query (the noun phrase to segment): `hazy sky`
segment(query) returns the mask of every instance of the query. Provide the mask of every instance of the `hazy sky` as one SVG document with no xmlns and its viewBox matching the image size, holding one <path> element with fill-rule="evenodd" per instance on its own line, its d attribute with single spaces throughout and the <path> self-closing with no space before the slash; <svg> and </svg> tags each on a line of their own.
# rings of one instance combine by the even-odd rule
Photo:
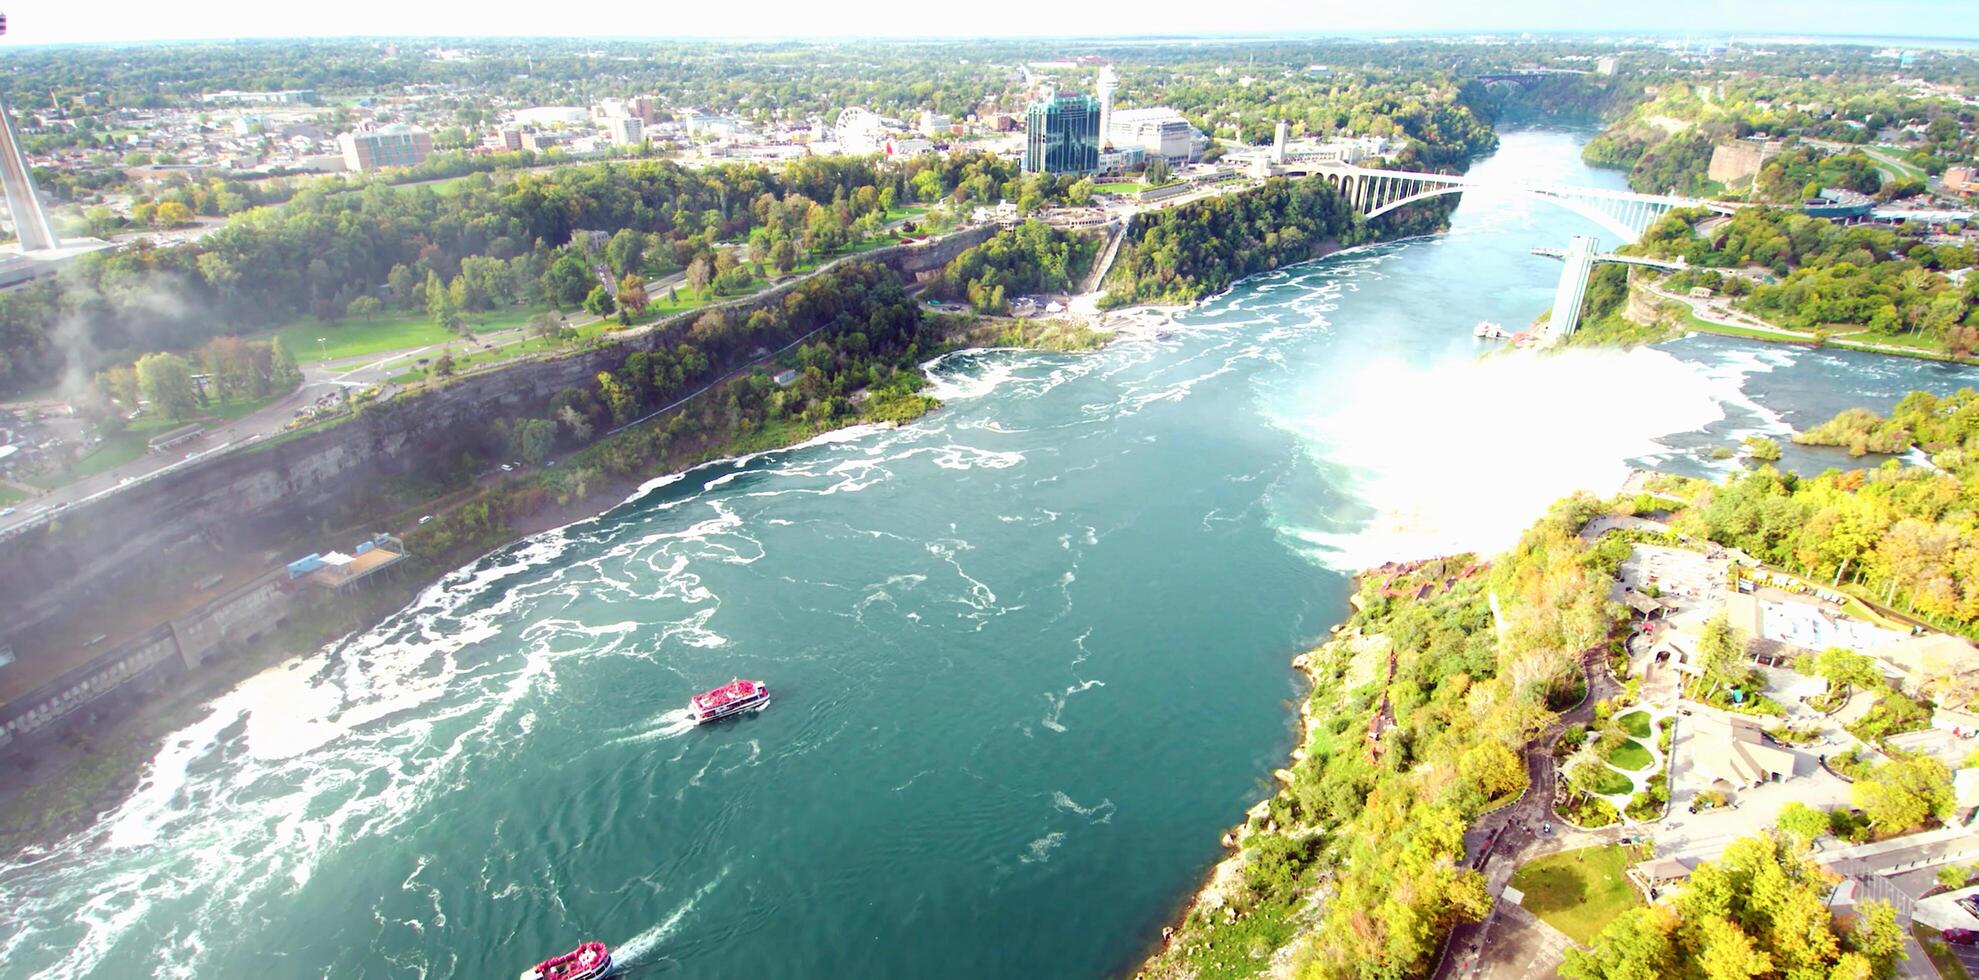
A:
<svg viewBox="0 0 1979 980">
<path fill-rule="evenodd" d="M 1620 31 L 1898 35 L 1971 38 L 1979 35 L 1979 0 L 1636 0 L 1241 0 L 1227 4 L 1194 0 L 1116 0 L 1106 3 L 1017 0 L 962 4 L 910 0 L 745 0 L 733 4 L 679 0 L 597 0 L 580 4 L 524 3 L 507 0 L 320 0 L 194 0 L 185 4 L 130 0 L 35 0 L 1 7 L 9 18 L 8 44 L 238 37 L 352 35 L 734 37 L 1061 35 L 1491 31 Z"/>
</svg>

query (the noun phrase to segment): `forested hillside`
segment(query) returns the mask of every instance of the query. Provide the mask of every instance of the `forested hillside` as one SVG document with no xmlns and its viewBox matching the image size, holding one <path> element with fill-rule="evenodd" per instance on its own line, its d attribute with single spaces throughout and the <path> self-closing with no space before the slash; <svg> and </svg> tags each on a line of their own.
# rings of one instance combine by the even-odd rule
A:
<svg viewBox="0 0 1979 980">
<path fill-rule="evenodd" d="M 742 278 L 782 272 L 874 232 L 895 205 L 913 201 L 991 202 L 1006 197 L 1061 195 L 1068 180 L 1018 174 L 1014 164 L 987 154 L 955 154 L 888 166 L 869 158 L 806 158 L 779 170 L 737 165 L 692 169 L 661 161 L 603 164 L 500 177 L 472 176 L 451 192 L 378 186 L 343 195 L 306 191 L 281 207 L 246 211 L 198 242 L 166 248 L 139 246 L 85 257 L 56 278 L 0 293 L 0 392 L 46 383 L 67 366 L 86 370 L 130 360 L 143 351 L 192 347 L 211 337 L 256 330 L 307 314 L 329 323 L 362 313 L 351 306 L 367 297 L 410 311 L 428 308 L 428 280 L 436 277 L 468 312 L 515 305 L 576 309 L 598 282 L 597 271 L 661 273 L 685 269 L 709 284 L 738 265 L 737 252 L 716 245 L 742 238 L 756 267 L 733 274 Z"/>
</svg>

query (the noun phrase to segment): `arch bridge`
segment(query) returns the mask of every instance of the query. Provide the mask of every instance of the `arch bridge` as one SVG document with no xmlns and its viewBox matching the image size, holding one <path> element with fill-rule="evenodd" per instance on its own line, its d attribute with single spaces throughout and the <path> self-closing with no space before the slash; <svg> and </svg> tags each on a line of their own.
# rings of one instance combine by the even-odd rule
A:
<svg viewBox="0 0 1979 980">
<path fill-rule="evenodd" d="M 1708 202 L 1690 198 L 1545 182 L 1482 180 L 1465 176 L 1363 168 L 1335 163 L 1304 163 L 1290 159 L 1272 169 L 1279 174 L 1307 174 L 1328 180 L 1364 217 L 1372 218 L 1433 197 L 1462 193 L 1468 190 L 1511 191 L 1546 200 L 1589 218 L 1623 242 L 1634 242 L 1650 225 L 1672 210 L 1703 205 Z"/>
</svg>

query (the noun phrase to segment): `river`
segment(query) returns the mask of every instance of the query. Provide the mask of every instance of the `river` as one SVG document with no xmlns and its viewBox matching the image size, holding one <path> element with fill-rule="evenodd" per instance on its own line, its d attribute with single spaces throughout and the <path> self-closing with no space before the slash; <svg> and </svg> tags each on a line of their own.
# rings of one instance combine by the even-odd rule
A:
<svg viewBox="0 0 1979 980">
<path fill-rule="evenodd" d="M 1853 403 L 1884 408 L 1913 386 L 1947 391 L 1973 375 L 1934 364 L 1697 336 L 1641 351 L 1481 357 L 1470 328 L 1482 317 L 1522 325 L 1547 305 L 1559 266 L 1526 250 L 1597 229 L 1548 203 L 1473 193 L 1446 235 L 1352 251 L 1250 281 L 1181 315 L 1165 335 L 1083 355 L 976 351 L 932 366 L 946 408 L 902 429 L 849 430 L 813 444 L 660 480 L 603 517 L 528 539 L 455 572 L 374 631 L 252 679 L 167 743 L 134 796 L 76 839 L 0 870 L 6 973 L 26 976 L 505 977 L 589 937 L 614 943 L 630 976 L 1081 977 L 1126 970 L 1219 854 L 1217 836 L 1259 798 L 1290 747 L 1298 685 L 1287 663 L 1344 616 L 1350 569 L 1394 558 L 1503 546 L 1553 499 L 1579 486 L 1611 491 L 1631 460 L 1697 473 L 1724 471 L 1707 451 L 1753 433 L 1783 434 Z M 1621 179 L 1579 163 L 1580 133 L 1513 131 L 1473 172 L 1620 187 Z M 777 701 L 759 716 L 692 731 L 678 710 L 688 695 L 738 676 L 768 680 Z M 1815 468 L 1843 458 L 1795 450 L 1789 461 Z"/>
</svg>

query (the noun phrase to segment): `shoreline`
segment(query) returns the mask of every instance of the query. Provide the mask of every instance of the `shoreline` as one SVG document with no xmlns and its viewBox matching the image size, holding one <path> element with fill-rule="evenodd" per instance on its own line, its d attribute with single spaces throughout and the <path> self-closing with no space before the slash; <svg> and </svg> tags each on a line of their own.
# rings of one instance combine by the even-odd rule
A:
<svg viewBox="0 0 1979 980">
<path fill-rule="evenodd" d="M 1200 884 L 1167 916 L 1156 938 L 1144 945 L 1144 951 L 1136 956 L 1132 976 L 1137 980 L 1151 976 L 1150 970 L 1171 953 L 1187 922 L 1201 911 L 1211 912 L 1229 907 L 1224 895 L 1245 865 L 1243 843 L 1253 832 L 1253 821 L 1268 816 L 1270 804 L 1289 786 L 1290 767 L 1306 760 L 1315 718 L 1311 710 L 1312 694 L 1318 687 L 1318 678 L 1311 669 L 1315 658 L 1331 644 L 1349 638 L 1343 631 L 1345 619 L 1331 627 L 1327 640 L 1290 658 L 1289 667 L 1305 681 L 1298 708 L 1295 739 L 1287 755 L 1288 765 L 1271 770 L 1275 790 L 1244 810 L 1242 819 L 1219 837 L 1219 843 L 1225 852 L 1200 875 Z M 1366 570 L 1351 576 L 1350 608 Z"/>
<path fill-rule="evenodd" d="M 0 818 L 14 817 L 11 808 L 22 807 L 41 819 L 0 826 L 0 864 L 29 860 L 95 827 L 142 786 L 167 739 L 202 716 L 212 702 L 262 673 L 280 669 L 375 628 L 406 610 L 426 590 L 455 572 L 540 535 L 597 519 L 706 467 L 744 464 L 763 455 L 809 447 L 863 427 L 891 429 L 901 423 L 855 418 L 794 440 L 765 447 L 735 448 L 740 436 L 726 440 L 708 457 L 649 477 L 609 476 L 581 497 L 559 503 L 553 497 L 538 508 L 510 518 L 504 539 L 490 546 L 425 561 L 429 568 L 351 603 L 308 607 L 299 618 L 312 621 L 279 629 L 242 651 L 216 658 L 212 668 L 175 678 L 163 691 L 132 695 L 137 703 L 108 705 L 119 709 L 112 727 L 98 728 L 73 745 L 52 731 L 42 740 L 13 747 L 27 761 L 0 775 Z M 922 371 L 953 354 L 999 350 L 1092 353 L 1124 340 L 1154 339 L 1183 307 L 1136 307 L 1104 313 L 1070 313 L 1054 318 L 981 317 L 964 326 L 951 326 L 955 346 L 917 364 Z M 94 764 L 115 769 L 83 790 L 83 800 L 42 800 L 42 796 L 69 789 L 79 768 Z M 1066 319 L 1083 332 L 1064 345 L 1060 334 L 1026 332 L 1026 325 L 1061 326 Z M 1016 345 L 995 343 L 1012 337 L 1022 340 Z"/>
</svg>

